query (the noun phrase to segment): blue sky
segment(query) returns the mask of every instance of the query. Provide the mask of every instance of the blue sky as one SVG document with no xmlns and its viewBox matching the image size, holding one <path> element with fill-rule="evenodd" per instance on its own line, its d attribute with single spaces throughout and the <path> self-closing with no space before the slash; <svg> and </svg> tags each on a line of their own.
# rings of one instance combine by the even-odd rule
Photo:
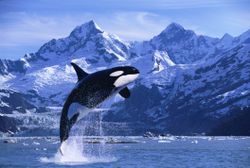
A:
<svg viewBox="0 0 250 168">
<path fill-rule="evenodd" d="M 199 0 L 125 0 L 121 1 L 113 0 L 66 0 L 0 0 L 0 58 L 17 59 L 21 57 L 26 53 L 34 52 L 38 50 L 41 45 L 53 38 L 57 38 L 66 37 L 72 31 L 74 27 L 90 20 L 94 20 L 103 30 L 117 35 L 122 39 L 126 41 L 137 40 L 147 40 L 158 34 L 172 22 L 176 22 L 184 26 L 185 28 L 194 30 L 198 34 L 203 34 L 215 37 L 221 37 L 225 32 L 235 36 L 239 35 L 250 28 L 250 0 L 211 0 L 207 1 Z"/>
</svg>

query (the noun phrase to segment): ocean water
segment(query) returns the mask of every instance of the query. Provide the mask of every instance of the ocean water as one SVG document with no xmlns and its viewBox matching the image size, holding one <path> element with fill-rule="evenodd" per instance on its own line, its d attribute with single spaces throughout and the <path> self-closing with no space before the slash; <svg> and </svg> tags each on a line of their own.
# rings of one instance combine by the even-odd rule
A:
<svg viewBox="0 0 250 168">
<path fill-rule="evenodd" d="M 170 167 L 185 168 L 189 167 L 210 168 L 246 168 L 250 167 L 250 137 L 208 137 L 204 136 L 196 137 L 169 136 L 169 137 L 150 138 L 134 137 L 73 137 L 67 147 L 67 149 L 63 156 L 58 151 L 59 145 L 59 139 L 56 137 L 22 137 L 0 138 L 0 167 L 7 168 L 40 167 L 65 168 L 63 167 L 100 168 L 164 168 Z"/>
</svg>

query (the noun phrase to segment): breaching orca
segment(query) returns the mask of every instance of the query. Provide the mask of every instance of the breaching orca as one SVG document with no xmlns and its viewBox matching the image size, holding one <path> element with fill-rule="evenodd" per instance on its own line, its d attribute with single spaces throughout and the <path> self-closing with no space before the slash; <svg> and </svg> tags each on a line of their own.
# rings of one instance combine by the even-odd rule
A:
<svg viewBox="0 0 250 168">
<path fill-rule="evenodd" d="M 61 115 L 60 124 L 60 137 L 61 145 L 60 150 L 63 154 L 62 148 L 62 143 L 68 139 L 70 130 L 74 124 L 96 107 L 106 100 L 108 98 L 112 96 L 118 92 L 122 97 L 127 98 L 131 95 L 127 85 L 135 80 L 139 75 L 139 71 L 135 68 L 130 66 L 126 66 L 116 67 L 100 71 L 90 74 L 87 73 L 74 63 L 71 63 L 75 70 L 77 74 L 78 78 L 76 85 L 67 98 L 64 104 Z"/>
</svg>

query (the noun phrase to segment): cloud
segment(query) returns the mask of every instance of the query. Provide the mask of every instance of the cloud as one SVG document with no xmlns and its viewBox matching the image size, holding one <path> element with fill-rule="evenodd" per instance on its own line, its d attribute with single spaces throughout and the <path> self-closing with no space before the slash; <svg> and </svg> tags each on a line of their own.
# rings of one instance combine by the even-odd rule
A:
<svg viewBox="0 0 250 168">
<path fill-rule="evenodd" d="M 238 28 L 236 29 L 249 29 L 250 27 L 250 21 L 249 23 L 250 17 L 250 12 L 248 11 L 237 11 L 237 13 L 233 12 L 231 13 L 226 16 L 225 17 L 225 22 L 231 23 L 229 24 Z"/>
<path fill-rule="evenodd" d="M 123 39 L 126 40 L 130 41 L 137 40 L 148 40 L 154 36 L 160 33 L 169 23 L 169 19 L 165 17 L 164 18 L 160 16 L 153 13 L 143 12 L 121 12 L 117 13 L 114 13 L 112 18 L 106 18 L 110 20 L 111 21 L 106 24 L 101 20 L 107 20 L 105 19 L 100 20 L 100 23 L 104 28 L 107 31 L 117 35 Z"/>
<path fill-rule="evenodd" d="M 126 4 L 132 4 L 137 7 L 137 9 L 143 8 L 145 11 L 145 9 L 166 10 L 179 10 L 186 9 L 205 8 L 209 8 L 228 7 L 243 4 L 249 4 L 249 1 L 245 0 L 211 0 L 207 1 L 197 0 L 156 0 L 152 1 L 138 0 L 125 0 L 122 6 L 119 1 L 115 1 L 120 3 L 115 4 L 120 7 L 126 6 Z M 106 0 L 106 2 L 115 3 L 113 0 Z"/>
<path fill-rule="evenodd" d="M 197 34 L 206 34 L 212 36 L 220 36 L 224 33 L 227 32 L 233 35 L 238 34 L 250 27 L 248 20 L 250 15 L 246 7 L 249 2 L 242 0 L 213 0 L 209 1 L 191 0 L 187 1 L 181 0 L 157 0 L 153 1 L 137 0 L 126 0 L 122 4 L 120 1 L 108 0 L 103 0 L 98 3 L 91 1 L 82 1 L 78 0 L 74 3 L 58 0 L 54 1 L 44 0 L 37 3 L 30 1 L 23 3 L 14 0 L 10 2 L 4 1 L 3 6 L 0 11 L 0 47 L 1 57 L 4 49 L 6 55 L 12 51 L 7 52 L 9 48 L 13 47 L 26 49 L 27 46 L 38 49 L 44 43 L 54 38 L 60 38 L 68 36 L 75 27 L 88 21 L 93 19 L 106 32 L 118 35 L 122 39 L 126 41 L 139 40 L 147 40 L 160 33 L 170 22 L 178 22 L 186 28 L 194 30 Z"/>
<path fill-rule="evenodd" d="M 62 37 L 68 33 L 73 27 L 72 25 L 76 23 L 71 21 L 71 18 L 66 16 L 62 18 L 60 17 L 55 17 L 39 16 L 35 14 L 31 15 L 23 12 L 20 12 L 16 13 L 8 13 L 0 18 L 3 19 L 8 20 L 9 23 L 6 23 L 1 26 L 0 27 L 0 32 L 5 32 L 0 34 L 0 38 L 2 39 L 0 46 L 14 46 L 31 44 L 35 44 L 48 41 L 49 40 L 53 38 L 57 38 Z"/>
<path fill-rule="evenodd" d="M 45 0 L 43 4 L 39 1 L 39 4 L 33 3 L 33 1 L 29 1 L 24 4 L 18 3 L 15 0 L 9 3 L 1 3 L 10 9 L 10 12 L 6 11 L 0 14 L 0 32 L 2 32 L 0 35 L 1 40 L 0 47 L 9 46 L 17 46 L 35 44 L 40 45 L 53 38 L 58 38 L 67 36 L 72 30 L 76 26 L 92 19 L 96 21 L 99 26 L 109 33 L 113 33 L 125 40 L 146 40 L 151 38 L 161 32 L 170 22 L 174 21 L 180 23 L 188 28 L 193 29 L 199 34 L 207 33 L 206 28 L 199 23 L 205 19 L 198 15 L 191 14 L 182 9 L 205 8 L 210 8 L 226 6 L 233 6 L 239 4 L 245 4 L 248 2 L 244 0 L 212 0 L 208 1 L 192 0 L 187 1 L 181 0 L 155 0 L 155 2 L 139 0 L 127 0 L 123 3 L 112 0 L 105 0 L 101 1 L 97 4 L 93 2 L 76 0 L 75 4 L 67 1 L 56 1 L 52 3 L 59 3 L 56 5 L 51 5 L 51 1 Z M 249 13 L 236 16 L 233 14 L 236 12 L 231 12 L 232 16 L 230 16 L 230 12 L 226 12 L 224 18 L 221 18 L 221 23 L 225 17 L 229 23 L 230 21 L 233 28 L 234 24 L 237 27 L 245 27 L 249 26 Z M 208 9 L 209 15 L 213 16 L 213 12 Z M 48 8 L 47 15 L 44 11 L 45 7 Z M 197 18 L 200 18 L 197 22 L 193 21 Z M 197 11 L 200 13 L 204 11 Z M 132 6 L 128 4 L 134 4 Z"/>
<path fill-rule="evenodd" d="M 8 13 L 1 16 L 1 20 L 5 20 L 9 21 L 1 26 L 0 27 L 0 32 L 5 32 L 0 34 L 1 41 L 0 46 L 16 46 L 21 45 L 40 44 L 48 41 L 54 38 L 60 38 L 65 37 L 78 25 L 93 19 L 99 24 L 101 28 L 110 33 L 116 34 L 125 40 L 145 40 L 150 38 L 154 35 L 160 32 L 168 22 L 167 19 L 159 19 L 159 16 L 150 13 L 142 12 L 117 12 L 110 15 L 103 15 L 91 13 L 83 13 L 75 15 L 46 16 L 42 16 L 35 14 L 28 14 L 24 12 L 19 12 L 17 13 Z"/>
<path fill-rule="evenodd" d="M 138 41 L 150 39 L 164 29 L 169 22 L 167 18 L 162 18 L 158 15 L 146 12 L 116 12 L 104 14 L 85 12 L 75 14 L 51 15 L 39 15 L 35 13 L 17 12 L 10 12 L 0 15 L 0 25 L 0 45 L 0 58 L 8 58 L 13 59 L 18 58 L 28 52 L 35 52 L 45 43 L 54 38 L 56 39 L 60 38 L 67 37 L 74 28 L 78 25 L 80 25 L 90 20 L 95 20 L 98 25 L 105 31 L 118 36 L 125 41 L 131 41 L 138 40 Z"/>
</svg>

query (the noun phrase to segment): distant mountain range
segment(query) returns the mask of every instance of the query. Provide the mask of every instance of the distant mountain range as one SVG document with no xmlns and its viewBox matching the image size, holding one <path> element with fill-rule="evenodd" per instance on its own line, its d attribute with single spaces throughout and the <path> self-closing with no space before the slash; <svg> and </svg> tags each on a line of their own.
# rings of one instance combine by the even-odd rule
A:
<svg viewBox="0 0 250 168">
<path fill-rule="evenodd" d="M 131 87 L 132 96 L 125 100 L 118 95 L 108 104 L 109 110 L 103 114 L 103 127 L 105 134 L 114 135 L 141 135 L 147 131 L 158 133 L 168 133 L 178 135 L 206 134 L 215 135 L 250 135 L 250 120 L 249 116 L 250 110 L 250 30 L 235 38 L 226 33 L 222 38 L 214 38 L 196 34 L 193 30 L 188 30 L 176 23 L 172 23 L 158 35 L 147 41 L 139 42 L 124 42 L 116 36 L 107 33 L 100 29 L 94 21 L 90 21 L 74 29 L 68 37 L 52 40 L 46 43 L 35 53 L 25 54 L 20 60 L 0 60 L 0 130 L 3 134 L 30 135 L 58 134 L 60 111 L 67 95 L 76 82 L 76 75 L 70 64 L 72 60 L 88 72 L 94 72 L 98 70 L 120 65 L 132 65 L 138 68 L 141 73 L 140 78 Z"/>
</svg>

